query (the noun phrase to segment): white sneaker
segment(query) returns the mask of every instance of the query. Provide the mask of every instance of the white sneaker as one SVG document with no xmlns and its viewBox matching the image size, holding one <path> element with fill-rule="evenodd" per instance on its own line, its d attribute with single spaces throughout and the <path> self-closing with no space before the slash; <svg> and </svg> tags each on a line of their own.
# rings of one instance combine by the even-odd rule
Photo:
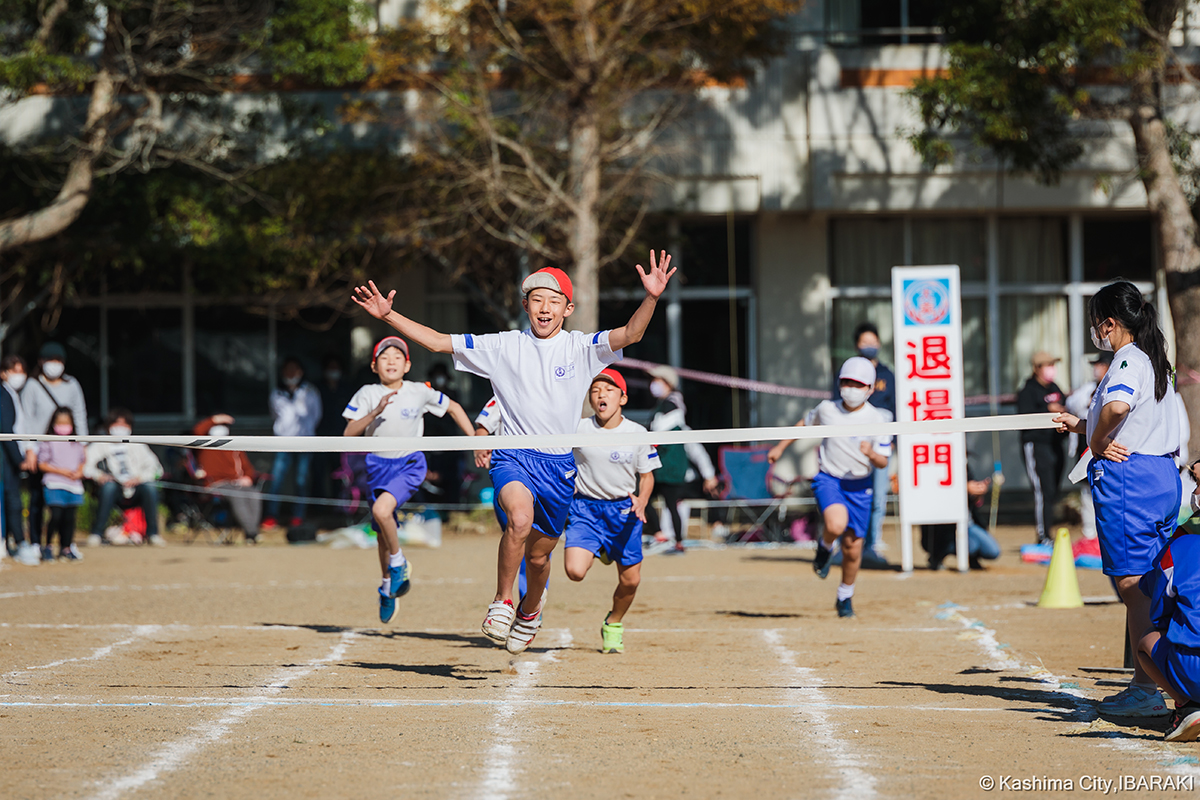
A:
<svg viewBox="0 0 1200 800">
<path fill-rule="evenodd" d="M 157 547 L 166 547 L 167 543 L 161 535 L 156 534 L 149 537 L 148 542 L 151 545 Z"/>
<path fill-rule="evenodd" d="M 532 642 L 541 626 L 542 618 L 542 609 L 540 605 L 537 614 L 531 619 L 525 619 L 520 612 L 515 614 L 515 619 L 506 641 L 506 649 L 514 655 L 524 651 Z"/>
<path fill-rule="evenodd" d="M 1131 683 L 1126 689 L 1101 701 L 1096 708 L 1101 716 L 1111 716 L 1144 718 L 1165 716 L 1171 713 L 1157 687 L 1144 687 Z"/>
<path fill-rule="evenodd" d="M 500 645 L 506 644 L 515 616 L 515 610 L 511 601 L 496 601 L 488 605 L 488 611 L 482 626 L 482 633 L 494 642 Z"/>
<path fill-rule="evenodd" d="M 86 545 L 89 548 L 102 546 L 103 542 L 103 537 L 99 534 L 93 533 L 88 535 Z"/>
<path fill-rule="evenodd" d="M 27 542 L 19 545 L 17 554 L 14 559 L 18 563 L 27 566 L 38 566 L 41 562 L 40 548 Z"/>
<path fill-rule="evenodd" d="M 129 543 L 129 538 L 124 532 L 123 528 L 119 526 L 111 526 L 106 531 L 104 537 L 107 542 L 111 545 L 125 545 Z"/>
</svg>

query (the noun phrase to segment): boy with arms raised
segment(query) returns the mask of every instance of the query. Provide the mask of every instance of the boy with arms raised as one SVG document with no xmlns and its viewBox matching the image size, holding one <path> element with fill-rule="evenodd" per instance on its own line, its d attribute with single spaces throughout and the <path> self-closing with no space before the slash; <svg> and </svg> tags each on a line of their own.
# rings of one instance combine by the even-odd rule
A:
<svg viewBox="0 0 1200 800">
<path fill-rule="evenodd" d="M 426 384 L 403 380 L 411 368 L 407 343 L 399 337 L 388 336 L 374 346 L 371 368 L 379 377 L 380 383 L 364 385 L 353 395 L 342 414 L 347 420 L 344 436 L 371 436 L 413 437 L 423 435 L 425 412 L 443 417 L 447 412 L 468 436 L 475 434 L 472 425 L 461 405 Z M 396 510 L 411 498 L 425 479 L 427 471 L 425 456 L 422 452 L 397 451 L 366 454 L 367 475 L 371 487 L 373 527 L 376 531 L 382 578 L 380 590 L 380 622 L 390 622 L 395 613 L 397 599 L 410 589 L 410 567 L 399 545 Z"/>
<path fill-rule="evenodd" d="M 652 444 L 578 448 L 574 451 L 578 470 L 575 495 L 566 532 L 565 568 L 572 581 L 582 581 L 596 557 L 606 564 L 616 561 L 618 569 L 618 586 L 614 592 L 612 607 L 601 628 L 602 653 L 623 652 L 623 617 L 631 605 L 640 581 L 640 565 L 642 561 L 642 531 L 646 507 L 654 486 L 653 471 L 662 465 Z M 579 422 L 579 433 L 643 433 L 645 427 L 623 417 L 621 409 L 627 402 L 627 386 L 624 377 L 614 369 L 605 369 L 593 379 L 589 392 L 589 403 L 596 414 Z"/>
<path fill-rule="evenodd" d="M 652 251 L 650 271 L 637 266 L 647 296 L 624 327 L 589 334 L 563 330 L 564 321 L 573 311 L 571 282 L 558 268 L 545 268 L 528 276 L 522 284 L 524 306 L 530 321 L 530 329 L 475 336 L 442 334 L 392 311 L 394 290 L 384 297 L 374 285 L 356 287 L 355 301 L 373 316 L 387 322 L 400 333 L 434 352 L 453 353 L 455 368 L 488 378 L 504 413 L 499 435 L 573 434 L 593 376 L 619 359 L 622 348 L 640 341 L 674 270 L 669 270 L 670 257 L 663 252 L 660 264 Z M 549 556 L 561 535 L 574 491 L 575 465 L 570 447 L 539 450 L 493 450 L 490 470 L 505 528 L 499 548 L 497 590 L 482 626 L 484 634 L 515 654 L 525 650 L 541 626 L 541 597 L 548 576 Z M 527 560 L 527 594 L 514 605 L 512 589 L 522 557 Z"/>
</svg>

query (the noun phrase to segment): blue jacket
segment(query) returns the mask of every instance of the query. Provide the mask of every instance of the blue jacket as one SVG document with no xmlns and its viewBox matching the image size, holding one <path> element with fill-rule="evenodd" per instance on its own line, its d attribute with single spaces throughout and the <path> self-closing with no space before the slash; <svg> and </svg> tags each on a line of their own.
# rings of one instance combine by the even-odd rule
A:
<svg viewBox="0 0 1200 800">
<path fill-rule="evenodd" d="M 1139 588 L 1151 599 L 1151 621 L 1155 629 L 1163 633 L 1166 639 L 1175 645 L 1200 650 L 1200 534 L 1177 533 L 1157 557 L 1154 567 L 1141 578 Z"/>
</svg>

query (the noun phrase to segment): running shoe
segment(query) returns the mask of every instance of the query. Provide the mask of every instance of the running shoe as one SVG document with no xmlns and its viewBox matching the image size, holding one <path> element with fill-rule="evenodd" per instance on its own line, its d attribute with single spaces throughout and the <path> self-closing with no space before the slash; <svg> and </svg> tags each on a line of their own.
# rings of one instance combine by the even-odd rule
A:
<svg viewBox="0 0 1200 800">
<path fill-rule="evenodd" d="M 604 565 L 611 565 L 613 562 L 611 555 L 606 548 L 601 548 L 601 550 L 596 554 L 599 561 Z"/>
<path fill-rule="evenodd" d="M 1200 739 L 1200 703 L 1190 702 L 1181 707 L 1177 707 L 1172 714 L 1168 728 L 1165 734 L 1165 741 L 1191 742 Z"/>
<path fill-rule="evenodd" d="M 388 623 L 394 618 L 397 606 L 395 598 L 384 592 L 381 586 L 378 591 L 380 597 L 379 604 L 379 618 L 382 623 Z"/>
<path fill-rule="evenodd" d="M 157 547 L 166 547 L 168 542 L 160 535 L 156 534 L 149 537 L 146 541 L 151 545 Z"/>
<path fill-rule="evenodd" d="M 15 558 L 16 562 L 26 566 L 38 566 L 41 562 L 40 553 L 39 548 L 35 545 L 27 542 L 19 545 L 17 554 Z"/>
<path fill-rule="evenodd" d="M 852 606 L 852 598 L 847 598 L 844 600 L 840 600 L 836 601 L 836 609 L 839 618 L 851 618 L 856 616 Z"/>
<path fill-rule="evenodd" d="M 52 548 L 48 545 L 41 547 L 41 562 L 50 562 L 55 560 L 54 554 Z"/>
<path fill-rule="evenodd" d="M 542 610 L 540 606 L 538 610 L 532 617 L 527 617 L 520 611 L 516 612 L 514 621 L 506 641 L 506 648 L 510 654 L 518 654 L 524 651 L 532 642 L 541 626 L 542 620 Z"/>
<path fill-rule="evenodd" d="M 482 626 L 482 632 L 491 640 L 501 646 L 505 645 L 514 622 L 515 610 L 511 600 L 492 602 L 488 607 L 487 614 Z"/>
<path fill-rule="evenodd" d="M 73 543 L 66 548 L 61 550 L 59 554 L 59 558 L 66 561 L 81 561 L 83 558 L 75 544 Z"/>
<path fill-rule="evenodd" d="M 828 576 L 831 564 L 832 550 L 823 548 L 818 545 L 812 564 L 814 571 L 819 578 L 824 579 Z"/>
<path fill-rule="evenodd" d="M 411 589 L 410 578 L 410 571 L 409 562 L 405 561 L 404 563 L 398 566 L 391 566 L 388 571 L 390 580 L 391 594 L 392 598 L 398 598 L 406 594 Z"/>
<path fill-rule="evenodd" d="M 1157 688 L 1140 686 L 1132 683 L 1125 690 L 1100 702 L 1097 707 L 1098 713 L 1103 716 L 1110 716 L 1143 718 L 1165 716 L 1171 713 Z"/>
<path fill-rule="evenodd" d="M 602 653 L 623 653 L 623 623 L 609 623 L 606 619 L 602 626 L 601 632 L 602 640 Z"/>
</svg>

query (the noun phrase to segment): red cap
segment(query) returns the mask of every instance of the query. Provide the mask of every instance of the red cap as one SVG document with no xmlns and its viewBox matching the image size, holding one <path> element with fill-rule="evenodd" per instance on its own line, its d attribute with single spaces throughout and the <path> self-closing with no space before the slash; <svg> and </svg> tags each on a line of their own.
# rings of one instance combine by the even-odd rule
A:
<svg viewBox="0 0 1200 800">
<path fill-rule="evenodd" d="M 403 352 L 406 359 L 409 359 L 409 351 L 407 343 L 401 338 L 396 336 L 387 336 L 380 340 L 374 347 L 373 352 L 372 361 L 376 360 L 381 353 L 388 347 L 395 347 Z"/>
<path fill-rule="evenodd" d="M 605 368 L 593 379 L 593 383 L 599 380 L 604 380 L 611 383 L 621 390 L 622 394 L 627 394 L 627 384 L 625 378 L 613 368 Z"/>
<path fill-rule="evenodd" d="M 567 298 L 568 302 L 572 302 L 572 284 L 569 278 L 563 270 L 553 267 L 548 267 L 537 271 L 524 279 L 521 287 L 523 295 L 528 295 L 533 289 L 544 288 L 559 292 Z"/>
</svg>

